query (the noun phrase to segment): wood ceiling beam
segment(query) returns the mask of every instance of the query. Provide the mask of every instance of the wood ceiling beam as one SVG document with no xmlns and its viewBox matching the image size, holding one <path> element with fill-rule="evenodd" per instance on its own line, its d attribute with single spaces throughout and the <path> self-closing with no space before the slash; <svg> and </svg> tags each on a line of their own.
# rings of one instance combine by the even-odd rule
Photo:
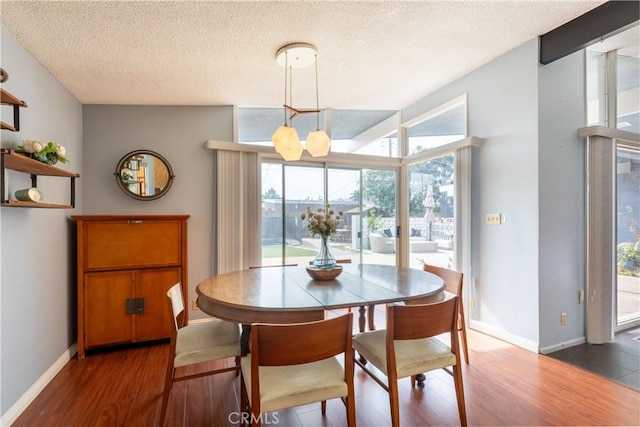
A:
<svg viewBox="0 0 640 427">
<path fill-rule="evenodd" d="M 540 63 L 545 65 L 588 46 L 601 39 L 621 32 L 636 24 L 640 19 L 640 1 L 609 1 L 594 9 L 541 36 L 540 37 Z"/>
</svg>

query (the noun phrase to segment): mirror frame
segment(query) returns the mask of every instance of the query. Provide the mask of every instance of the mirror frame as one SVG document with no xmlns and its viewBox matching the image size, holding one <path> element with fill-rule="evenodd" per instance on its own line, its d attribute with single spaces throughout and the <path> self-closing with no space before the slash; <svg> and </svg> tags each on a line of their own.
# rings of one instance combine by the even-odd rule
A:
<svg viewBox="0 0 640 427">
<path fill-rule="evenodd" d="M 171 187 L 175 176 L 169 162 L 162 156 L 156 152 L 144 149 L 132 151 L 123 156 L 116 165 L 116 169 L 114 175 L 119 188 L 128 196 L 140 201 L 148 201 L 157 199 L 165 195 Z M 129 161 L 131 157 L 137 155 L 149 155 L 154 156 L 160 160 L 164 164 L 168 171 L 168 175 L 169 175 L 167 184 L 163 190 L 156 194 L 148 196 L 142 196 L 134 193 L 129 190 L 127 185 L 122 182 L 121 173 L 124 168 L 124 164 Z"/>
</svg>

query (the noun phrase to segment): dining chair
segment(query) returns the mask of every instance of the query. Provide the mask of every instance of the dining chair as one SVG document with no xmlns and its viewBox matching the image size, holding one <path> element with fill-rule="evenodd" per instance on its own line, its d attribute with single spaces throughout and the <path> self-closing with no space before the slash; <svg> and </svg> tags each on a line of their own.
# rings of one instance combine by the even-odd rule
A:
<svg viewBox="0 0 640 427">
<path fill-rule="evenodd" d="M 387 377 L 386 383 L 360 360 L 354 360 L 360 367 L 389 393 L 392 427 L 400 426 L 398 390 L 398 379 L 411 377 L 412 386 L 415 386 L 417 375 L 436 369 L 442 368 L 453 376 L 461 426 L 467 426 L 462 374 L 460 363 L 458 336 L 456 324 L 458 311 L 459 297 L 449 293 L 447 298 L 442 301 L 430 304 L 407 305 L 389 304 L 386 310 L 386 329 L 366 332 L 353 336 L 353 345 L 355 350 Z M 448 332 L 451 336 L 451 346 L 448 346 L 435 336 Z M 446 367 L 453 367 L 452 372 L 448 371 Z"/>
<path fill-rule="evenodd" d="M 463 285 L 463 273 L 453 270 L 425 263 L 423 263 L 423 270 L 434 274 L 443 279 L 445 283 L 445 290 L 458 296 L 460 301 L 458 307 L 459 307 L 457 323 L 457 329 L 460 334 L 461 340 L 460 342 L 463 349 L 464 358 L 466 363 L 469 364 L 469 359 L 464 311 L 464 306 L 462 297 Z"/>
<path fill-rule="evenodd" d="M 184 302 L 181 289 L 181 283 L 177 283 L 170 288 L 167 293 L 169 309 L 172 314 L 173 324 L 170 342 L 170 351 L 166 371 L 160 418 L 160 426 L 164 425 L 169 396 L 174 382 L 178 382 L 209 375 L 233 371 L 239 374 L 240 348 L 240 328 L 238 324 L 217 319 L 199 323 L 184 325 Z M 224 359 L 235 357 L 235 366 L 204 371 L 194 374 L 176 377 L 176 369 L 205 362 Z"/>
<path fill-rule="evenodd" d="M 341 398 L 346 406 L 347 426 L 356 426 L 354 383 L 353 385 L 354 362 L 352 343 L 352 331 L 353 313 L 347 314 L 330 319 L 307 323 L 285 324 L 253 324 L 251 335 L 251 353 L 241 359 L 241 412 L 249 411 L 252 426 L 260 426 L 263 421 L 267 425 L 266 413 L 320 401 L 322 414 L 326 414 L 326 399 Z M 342 365 L 336 356 L 343 354 Z M 243 416 L 242 425 L 250 418 Z"/>
</svg>

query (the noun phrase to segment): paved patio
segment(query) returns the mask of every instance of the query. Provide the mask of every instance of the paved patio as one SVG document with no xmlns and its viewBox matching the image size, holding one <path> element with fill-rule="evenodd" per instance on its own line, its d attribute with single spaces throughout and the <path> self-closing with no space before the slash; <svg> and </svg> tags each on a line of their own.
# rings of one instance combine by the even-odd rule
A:
<svg viewBox="0 0 640 427">
<path fill-rule="evenodd" d="M 422 268 L 421 259 L 430 264 L 447 267 L 452 265 L 453 261 L 453 250 L 438 249 L 436 252 L 426 252 L 422 253 L 414 252 L 410 252 L 410 268 Z M 363 250 L 363 263 L 367 263 L 387 265 L 396 265 L 396 253 L 382 254 L 384 253 L 375 253 L 370 250 Z M 343 259 L 348 258 L 352 259 L 354 263 L 358 261 L 359 253 L 359 249 L 353 249 L 345 244 L 331 244 L 331 253 L 337 258 Z M 308 239 L 304 238 L 300 247 L 311 250 L 315 252 L 319 249 L 320 239 Z M 300 265 L 304 265 L 313 260 L 313 256 L 305 256 L 301 257 L 289 257 L 286 262 L 296 263 Z"/>
</svg>

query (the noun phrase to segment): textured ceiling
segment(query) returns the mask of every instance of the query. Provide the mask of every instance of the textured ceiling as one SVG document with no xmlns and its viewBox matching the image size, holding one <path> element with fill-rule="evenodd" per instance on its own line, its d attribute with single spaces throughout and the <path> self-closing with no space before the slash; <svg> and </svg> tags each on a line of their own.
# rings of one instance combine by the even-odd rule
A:
<svg viewBox="0 0 640 427">
<path fill-rule="evenodd" d="M 73 1 L 1 1 L 2 26 L 81 102 L 87 104 L 208 105 L 237 105 L 243 107 L 280 107 L 283 102 L 284 70 L 276 64 L 275 53 L 283 45 L 295 42 L 313 43 L 317 49 L 321 108 L 393 110 L 402 108 L 509 50 L 598 6 L 605 1 L 340 1 L 281 1 L 226 2 L 208 1 Z M 315 105 L 312 68 L 294 73 L 294 106 L 302 108 Z M 19 75 L 19 70 L 7 69 L 10 76 Z"/>
</svg>

